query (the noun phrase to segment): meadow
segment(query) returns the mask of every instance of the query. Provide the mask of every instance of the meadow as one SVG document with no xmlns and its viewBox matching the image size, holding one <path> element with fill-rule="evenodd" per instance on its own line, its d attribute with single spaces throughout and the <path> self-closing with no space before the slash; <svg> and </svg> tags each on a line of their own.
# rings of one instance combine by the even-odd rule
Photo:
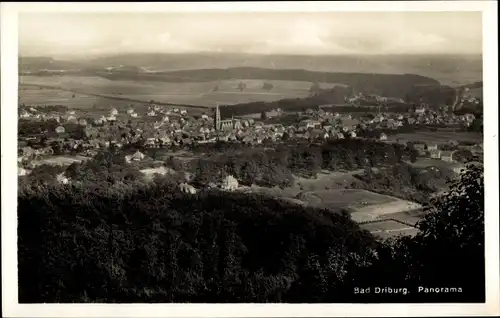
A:
<svg viewBox="0 0 500 318">
<path fill-rule="evenodd" d="M 42 104 L 56 101 L 71 106 L 75 104 L 84 105 L 99 103 L 100 98 L 108 97 L 125 98 L 146 103 L 151 100 L 162 103 L 175 103 L 209 107 L 214 107 L 218 104 L 236 104 L 260 101 L 269 102 L 287 98 L 300 98 L 307 97 L 312 83 L 305 81 L 255 80 L 230 80 L 199 82 L 183 82 L 177 83 L 145 81 L 110 80 L 99 77 L 73 76 L 20 76 L 20 101 L 27 104 L 38 103 Z M 51 87 L 71 91 L 67 92 L 56 89 L 41 90 L 41 92 L 35 93 L 27 85 Z M 325 83 L 318 83 L 322 89 L 331 88 L 339 84 Z M 239 90 L 237 85 L 242 82 L 247 85 L 243 91 Z M 274 86 L 269 90 L 263 89 L 264 82 Z M 73 92 L 77 92 L 75 99 L 82 99 L 82 101 L 71 101 Z M 100 95 L 98 97 L 89 95 Z"/>
<path fill-rule="evenodd" d="M 302 200 L 307 202 L 312 205 L 324 208 L 341 208 L 356 211 L 365 207 L 370 208 L 375 205 L 382 205 L 396 200 L 395 198 L 370 192 L 365 190 L 351 189 L 337 189 L 335 190 L 324 190 L 301 193 L 299 197 Z"/>
<path fill-rule="evenodd" d="M 447 143 L 451 140 L 461 141 L 466 142 L 474 142 L 481 143 L 483 139 L 480 133 L 469 132 L 447 131 L 438 131 L 434 132 L 426 131 L 420 131 L 412 133 L 403 133 L 391 135 L 387 136 L 389 141 L 394 141 L 398 140 L 401 142 L 422 142 L 439 144 L 443 144 Z"/>
<path fill-rule="evenodd" d="M 105 109 L 107 110 L 113 107 L 118 109 L 122 108 L 125 109 L 130 106 L 132 102 L 127 100 L 122 100 L 79 93 L 74 93 L 67 90 L 48 88 L 41 88 L 29 85 L 21 85 L 19 88 L 19 103 L 31 106 L 56 105 L 67 106 L 65 107 L 76 109 Z M 149 104 L 133 102 L 134 106 L 140 106 L 141 104 L 145 107 Z"/>
<path fill-rule="evenodd" d="M 34 161 L 32 163 L 36 166 L 45 164 L 49 165 L 58 166 L 58 165 L 63 166 L 71 165 L 73 163 L 79 163 L 90 158 L 85 157 L 81 156 L 53 156 L 49 157 Z"/>
</svg>

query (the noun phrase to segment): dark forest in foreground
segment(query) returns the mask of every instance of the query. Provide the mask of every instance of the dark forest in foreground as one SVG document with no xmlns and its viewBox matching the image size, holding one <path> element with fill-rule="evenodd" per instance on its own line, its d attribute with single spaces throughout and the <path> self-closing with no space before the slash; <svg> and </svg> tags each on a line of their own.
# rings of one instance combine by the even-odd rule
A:
<svg viewBox="0 0 500 318">
<path fill-rule="evenodd" d="M 191 195 L 183 194 L 167 178 L 156 178 L 153 184 L 119 182 L 111 186 L 104 181 L 69 185 L 21 185 L 19 190 L 18 219 L 19 302 L 24 303 L 49 302 L 413 302 L 483 302 L 485 295 L 484 260 L 484 189 L 482 169 L 473 166 L 452 186 L 450 192 L 429 208 L 416 237 L 379 242 L 369 233 L 360 229 L 344 212 L 335 213 L 293 205 L 256 195 L 234 194 L 212 191 Z M 354 287 L 406 287 L 411 290 L 409 295 L 354 295 Z M 417 293 L 417 286 L 432 287 L 461 287 L 462 293 Z"/>
</svg>

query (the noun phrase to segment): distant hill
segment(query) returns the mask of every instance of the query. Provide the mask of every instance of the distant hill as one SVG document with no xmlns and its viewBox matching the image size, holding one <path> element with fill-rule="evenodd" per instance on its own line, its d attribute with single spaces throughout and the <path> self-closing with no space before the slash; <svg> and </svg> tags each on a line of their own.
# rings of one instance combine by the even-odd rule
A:
<svg viewBox="0 0 500 318">
<path fill-rule="evenodd" d="M 283 70 L 246 67 L 236 67 L 225 69 L 205 69 L 150 73 L 122 71 L 110 72 L 98 72 L 96 75 L 112 80 L 156 81 L 167 82 L 199 82 L 223 80 L 238 79 L 286 80 L 287 81 L 308 81 L 312 83 L 318 82 L 335 83 L 343 84 L 352 87 L 354 90 L 369 94 L 378 94 L 384 96 L 403 98 L 408 90 L 417 85 L 430 85 L 439 86 L 440 84 L 437 80 L 419 75 L 409 74 L 391 74 L 339 73 L 317 72 L 298 69 L 291 69 Z"/>
<path fill-rule="evenodd" d="M 171 71 L 204 69 L 208 68 L 223 69 L 238 67 L 250 67 L 272 69 L 301 69 L 318 72 L 392 74 L 417 74 L 438 80 L 440 83 L 455 86 L 471 83 L 482 79 L 482 57 L 462 55 L 458 56 L 448 55 L 390 55 L 358 56 L 354 55 L 344 56 L 337 55 L 323 56 L 273 55 L 213 53 L 173 54 L 147 53 L 149 54 L 127 54 L 106 56 L 83 59 L 74 59 L 65 61 L 48 58 L 28 57 L 23 58 L 25 67 L 28 71 L 35 71 L 41 68 L 47 69 L 50 64 L 40 65 L 40 59 L 52 59 L 52 65 L 62 65 L 71 68 L 82 68 L 82 64 L 88 69 L 103 69 L 107 67 L 120 65 L 139 66 L 152 71 L 166 72 Z M 29 62 L 38 60 L 30 69 Z"/>
<path fill-rule="evenodd" d="M 19 72 L 32 72 L 34 73 L 42 71 L 51 70 L 59 70 L 74 71 L 79 70 L 85 67 L 85 63 L 78 61 L 55 60 L 55 59 L 48 57 L 19 57 L 18 61 L 19 65 Z"/>
<path fill-rule="evenodd" d="M 473 83 L 460 86 L 461 88 L 478 89 L 480 88 L 481 90 L 483 87 L 483 81 L 478 81 Z"/>
</svg>

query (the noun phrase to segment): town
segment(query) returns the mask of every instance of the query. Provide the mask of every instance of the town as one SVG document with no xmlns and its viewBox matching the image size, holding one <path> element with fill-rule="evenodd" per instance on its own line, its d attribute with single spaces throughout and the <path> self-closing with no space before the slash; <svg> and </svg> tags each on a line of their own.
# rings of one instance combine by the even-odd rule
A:
<svg viewBox="0 0 500 318">
<path fill-rule="evenodd" d="M 92 158 L 100 151 L 109 148 L 118 149 L 128 145 L 136 145 L 138 149 L 179 147 L 197 144 L 222 142 L 239 143 L 255 146 L 261 144 L 278 143 L 284 140 L 300 140 L 314 142 L 325 140 L 352 138 L 370 138 L 389 143 L 400 143 L 405 145 L 409 142 L 389 137 L 393 134 L 406 130 L 410 127 L 415 130 L 425 126 L 443 127 L 449 130 L 469 129 L 476 119 L 473 114 L 456 115 L 449 112 L 447 106 L 437 110 L 431 110 L 422 105 L 407 113 L 379 113 L 361 114 L 353 113 L 345 114 L 329 111 L 335 108 L 329 105 L 320 105 L 315 109 L 308 109 L 303 112 L 290 113 L 279 109 L 238 118 L 221 119 L 220 106 L 216 106 L 212 114 L 190 115 L 187 109 L 174 108 L 152 105 L 140 115 L 132 106 L 126 110 L 119 111 L 115 108 L 110 108 L 109 113 L 92 119 L 88 112 L 71 109 L 64 111 L 22 105 L 19 109 L 20 127 L 25 122 L 41 126 L 44 130 L 26 134 L 20 129 L 18 148 L 19 175 L 26 175 L 37 164 L 53 162 L 63 164 L 70 164 L 72 160 L 64 160 L 65 156 L 71 155 L 75 158 Z M 482 142 L 459 144 L 455 139 L 439 143 L 413 142 L 412 146 L 418 151 L 420 156 L 452 162 L 459 161 L 452 155 L 459 150 L 467 150 L 480 159 L 482 152 Z M 140 160 L 141 156 L 132 153 L 123 155 L 132 160 Z M 281 118 L 286 118 L 286 124 L 279 123 Z M 350 102 L 356 103 L 356 98 L 350 98 Z"/>
</svg>

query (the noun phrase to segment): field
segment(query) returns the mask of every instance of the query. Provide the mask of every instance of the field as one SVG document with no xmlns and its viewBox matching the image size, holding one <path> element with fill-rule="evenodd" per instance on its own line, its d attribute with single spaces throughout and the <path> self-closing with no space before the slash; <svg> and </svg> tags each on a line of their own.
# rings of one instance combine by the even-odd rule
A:
<svg viewBox="0 0 500 318">
<path fill-rule="evenodd" d="M 393 221 L 388 220 L 374 223 L 364 224 L 360 225 L 360 227 L 369 231 L 375 236 L 380 238 L 385 239 L 397 236 L 414 236 L 418 231 L 418 229 L 401 224 Z"/>
<path fill-rule="evenodd" d="M 40 89 L 34 86 L 23 86 L 25 85 L 19 87 L 19 102 L 31 106 L 54 105 L 60 105 L 76 109 L 93 109 L 94 107 L 98 109 L 104 109 L 108 110 L 113 107 L 126 109 L 131 103 L 131 101 L 111 99 L 109 98 L 98 96 L 93 96 L 86 94 L 74 93 L 58 89 L 48 89 L 46 88 Z M 143 103 L 143 107 L 147 107 L 147 103 Z M 135 107 L 140 105 L 134 102 Z"/>
<path fill-rule="evenodd" d="M 329 208 L 341 208 L 355 211 L 354 213 L 358 211 L 369 211 L 376 208 L 373 206 L 384 206 L 394 201 L 395 198 L 370 192 L 365 190 L 351 189 L 340 189 L 336 190 L 325 190 L 302 193 L 299 197 L 301 200 L 318 207 Z"/>
<path fill-rule="evenodd" d="M 432 132 L 424 131 L 420 131 L 422 132 L 396 134 L 388 136 L 388 141 L 394 141 L 398 140 L 401 142 L 410 142 L 421 141 L 430 143 L 441 144 L 447 143 L 451 140 L 461 141 L 468 142 L 474 142 L 481 143 L 483 139 L 480 133 L 466 132 L 440 131 Z"/>
<path fill-rule="evenodd" d="M 448 162 L 441 160 L 437 159 L 425 158 L 418 158 L 416 162 L 410 163 L 414 168 L 425 168 L 429 167 L 446 168 L 450 169 L 457 168 L 465 168 L 465 165 L 461 163 L 456 163 Z"/>
<path fill-rule="evenodd" d="M 317 175 L 317 178 L 307 178 L 295 176 L 294 185 L 283 189 L 276 187 L 270 188 L 253 185 L 248 189 L 243 188 L 242 190 L 281 198 L 296 203 L 306 204 L 307 203 L 295 198 L 301 193 L 303 193 L 333 189 L 345 189 L 351 187 L 353 183 L 357 183 L 361 182 L 352 175 L 362 172 L 362 170 L 344 173 L 342 172 L 323 172 Z"/>
<path fill-rule="evenodd" d="M 81 105 L 92 105 L 100 102 L 99 97 L 89 96 L 94 94 L 103 97 L 125 98 L 146 103 L 152 100 L 159 102 L 184 104 L 208 107 L 213 107 L 219 104 L 234 104 L 261 101 L 269 102 L 287 98 L 300 98 L 307 97 L 312 83 L 303 81 L 278 81 L 256 80 L 231 80 L 200 82 L 174 83 L 116 80 L 110 80 L 98 77 L 70 76 L 20 76 L 21 88 L 19 92 L 20 100 L 26 104 L 47 104 L 56 101 L 60 104 L 65 103 L 72 108 L 74 104 Z M 62 89 L 80 93 L 73 100 L 71 92 L 65 92 L 57 89 L 43 90 L 28 88 L 28 85 L 37 85 Z M 265 82 L 275 86 L 270 90 L 264 90 L 262 87 Z M 247 87 L 241 92 L 237 87 L 240 82 L 244 82 Z M 336 84 L 319 83 L 322 88 L 334 87 Z M 40 90 L 37 94 L 32 90 Z M 109 99 L 105 99 L 109 104 Z"/>
<path fill-rule="evenodd" d="M 75 162 L 79 163 L 85 160 L 89 159 L 89 158 L 81 156 L 54 156 L 34 161 L 33 160 L 33 164 L 36 166 L 44 164 L 53 165 L 70 165 Z"/>
</svg>

